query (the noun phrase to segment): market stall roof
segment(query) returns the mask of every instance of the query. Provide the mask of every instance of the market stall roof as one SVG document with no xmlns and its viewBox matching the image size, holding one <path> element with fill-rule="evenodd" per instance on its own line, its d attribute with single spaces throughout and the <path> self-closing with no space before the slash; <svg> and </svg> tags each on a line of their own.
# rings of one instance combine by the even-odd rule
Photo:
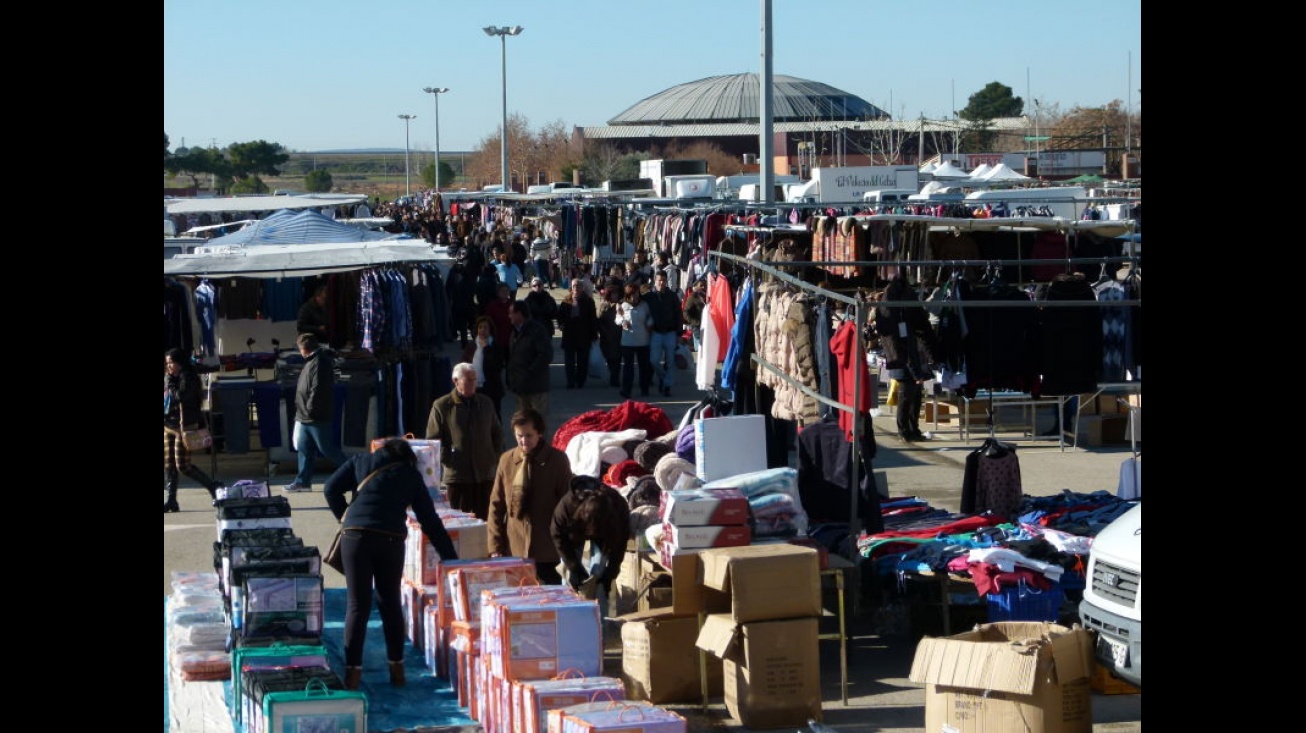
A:
<svg viewBox="0 0 1306 733">
<path fill-rule="evenodd" d="M 164 276 L 243 277 L 272 278 L 286 276 L 308 276 L 347 271 L 391 264 L 428 262 L 436 264 L 445 272 L 454 263 L 445 252 L 436 252 L 425 240 L 385 240 L 374 242 L 361 242 L 248 246 L 205 247 L 202 253 L 178 255 L 164 260 Z"/>
<path fill-rule="evenodd" d="M 171 199 L 165 201 L 165 208 L 168 215 L 230 212 L 246 212 L 273 211 L 283 209 L 295 209 L 318 208 L 356 203 L 367 200 L 367 196 L 363 194 L 342 194 L 322 193 L 290 196 L 286 195 L 268 195 L 202 198 Z"/>
<path fill-rule="evenodd" d="M 229 234 L 212 239 L 209 244 L 215 246 L 237 244 L 251 246 L 259 246 L 283 244 L 314 244 L 348 242 L 377 241 L 396 238 L 396 235 L 336 221 L 314 210 L 280 210 Z"/>
<path fill-rule="evenodd" d="M 1000 163 L 983 174 L 982 179 L 990 182 L 1007 181 L 1028 181 L 1033 179 L 1015 171 L 1004 163 Z M 981 176 L 975 176 L 977 179 Z"/>
<path fill-rule="evenodd" d="M 958 218 L 892 214 L 856 215 L 857 221 L 922 222 L 929 224 L 932 231 L 1030 231 L 1089 232 L 1106 237 L 1116 237 L 1129 234 L 1137 229 L 1137 222 L 1133 220 L 1082 220 L 1057 217 L 999 217 L 978 219 L 974 218 Z"/>
</svg>

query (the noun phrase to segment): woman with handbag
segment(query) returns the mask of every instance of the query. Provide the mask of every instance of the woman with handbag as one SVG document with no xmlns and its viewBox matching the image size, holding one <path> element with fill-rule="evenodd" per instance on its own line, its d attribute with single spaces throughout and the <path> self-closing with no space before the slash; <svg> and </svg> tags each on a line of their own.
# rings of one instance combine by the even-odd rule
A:
<svg viewBox="0 0 1306 733">
<path fill-rule="evenodd" d="M 188 355 L 181 348 L 172 348 L 165 353 L 164 406 L 164 463 L 166 496 L 163 512 L 180 512 L 177 496 L 179 475 L 184 474 L 206 488 L 215 503 L 216 490 L 224 484 L 215 480 L 190 462 L 190 447 L 186 445 L 185 432 L 198 430 L 201 413 L 201 388 L 199 375 L 195 370 Z"/>
<path fill-rule="evenodd" d="M 375 452 L 354 454 L 327 479 L 323 489 L 330 510 L 341 523 L 339 544 L 347 590 L 347 604 L 344 635 L 345 687 L 353 691 L 361 684 L 364 641 L 374 598 L 381 617 L 391 685 L 405 685 L 404 661 L 405 627 L 400 596 L 407 535 L 407 509 L 412 509 L 425 534 L 443 560 L 457 560 L 457 550 L 436 511 L 411 446 L 404 438 L 389 438 Z M 346 493 L 352 494 L 352 501 L 346 501 Z"/>
</svg>

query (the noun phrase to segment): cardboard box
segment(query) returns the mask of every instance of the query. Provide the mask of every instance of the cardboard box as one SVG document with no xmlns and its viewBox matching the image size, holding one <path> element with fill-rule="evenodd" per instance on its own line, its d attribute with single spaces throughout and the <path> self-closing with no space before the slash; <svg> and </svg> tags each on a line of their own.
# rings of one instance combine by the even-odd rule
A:
<svg viewBox="0 0 1306 733">
<path fill-rule="evenodd" d="M 668 523 L 663 523 L 664 541 L 679 549 L 696 549 L 718 547 L 745 546 L 750 544 L 752 539 L 751 531 L 747 525 L 720 525 L 684 526 Z"/>
<path fill-rule="evenodd" d="M 1114 415 L 1100 415 L 1080 416 L 1078 426 L 1078 444 L 1091 447 L 1099 447 L 1106 444 L 1125 442 L 1127 438 L 1128 416 L 1121 414 Z"/>
<path fill-rule="evenodd" d="M 725 706 L 730 714 L 746 727 L 760 729 L 801 726 L 811 719 L 822 720 L 822 703 L 818 649 L 819 619 L 815 617 L 736 624 L 728 614 L 712 614 L 707 617 L 696 641 L 698 647 L 722 659 L 723 693 Z"/>
<path fill-rule="evenodd" d="M 1129 682 L 1114 676 L 1107 667 L 1095 663 L 1093 673 L 1090 679 L 1090 689 L 1094 692 L 1106 695 L 1129 694 L 1136 694 L 1141 693 L 1141 689 Z"/>
<path fill-rule="evenodd" d="M 699 631 L 697 616 L 677 616 L 665 609 L 630 614 L 620 617 L 622 646 L 622 678 L 627 699 L 660 703 L 699 702 L 702 696 L 698 649 L 696 643 Z M 722 694 L 722 666 L 717 659 L 708 658 L 708 695 Z"/>
<path fill-rule="evenodd" d="M 822 614 L 819 554 L 815 549 L 786 543 L 774 543 L 703 550 L 698 556 L 702 569 L 701 584 L 706 588 L 728 593 L 732 618 L 737 624 L 753 621 L 817 616 Z"/>
<path fill-rule="evenodd" d="M 747 498 L 738 488 L 717 488 L 713 489 L 688 489 L 664 491 L 661 496 L 659 515 L 663 522 L 681 526 L 722 525 L 745 525 L 750 519 L 750 506 Z"/>
<path fill-rule="evenodd" d="M 654 553 L 642 557 L 640 562 L 645 563 L 641 571 L 644 575 L 665 571 L 671 576 L 671 606 L 676 615 L 693 615 L 700 612 L 709 613 L 725 611 L 730 608 L 729 595 L 718 590 L 704 587 L 701 581 L 702 575 L 699 555 L 707 550 L 688 550 L 672 555 L 661 555 Z"/>
<path fill-rule="evenodd" d="M 931 401 L 925 401 L 923 404 L 923 415 L 921 419 L 927 422 L 932 422 L 947 423 L 951 422 L 955 413 L 952 406 L 942 402 L 938 403 L 938 416 L 936 421 L 935 414 L 935 404 Z"/>
<path fill-rule="evenodd" d="M 729 477 L 734 475 L 767 469 L 766 454 L 765 416 L 758 414 L 749 414 L 695 419 L 695 452 L 697 477 L 706 482 Z"/>
<path fill-rule="evenodd" d="M 909 677 L 910 681 L 926 684 L 926 730 L 965 733 L 985 733 L 993 731 L 1025 731 L 1029 733 L 1091 733 L 1093 725 L 1089 681 L 1094 663 L 1092 637 L 1086 629 L 1041 622 L 1001 622 L 979 625 L 972 630 L 944 638 L 927 637 L 919 642 Z"/>
</svg>

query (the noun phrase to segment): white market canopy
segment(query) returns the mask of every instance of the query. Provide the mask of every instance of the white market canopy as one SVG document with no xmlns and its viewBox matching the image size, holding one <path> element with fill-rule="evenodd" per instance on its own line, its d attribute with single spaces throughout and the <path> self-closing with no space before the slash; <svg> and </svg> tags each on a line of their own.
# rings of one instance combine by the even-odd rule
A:
<svg viewBox="0 0 1306 733">
<path fill-rule="evenodd" d="M 168 215 L 180 214 L 255 212 L 291 209 L 319 208 L 357 203 L 368 200 L 365 194 L 323 194 L 281 195 L 268 195 L 202 198 L 171 199 L 165 201 L 165 208 Z"/>
<path fill-rule="evenodd" d="M 991 171 L 993 167 L 989 163 L 984 163 L 969 173 L 971 178 L 979 179 L 983 179 L 986 174 Z"/>
<path fill-rule="evenodd" d="M 931 174 L 935 180 L 954 179 L 961 179 L 968 178 L 969 174 L 951 161 L 946 161 L 945 163 L 937 167 Z"/>
<path fill-rule="evenodd" d="M 164 261 L 164 276 L 239 277 L 273 278 L 287 276 L 310 276 L 404 263 L 434 263 L 446 272 L 453 262 L 446 253 L 435 251 L 425 240 L 409 239 L 368 242 L 211 247 L 208 252 L 176 255 Z"/>
<path fill-rule="evenodd" d="M 1004 163 L 1000 163 L 981 176 L 975 177 L 989 182 L 1012 181 L 1029 181 L 1033 179 L 1015 171 Z"/>
</svg>

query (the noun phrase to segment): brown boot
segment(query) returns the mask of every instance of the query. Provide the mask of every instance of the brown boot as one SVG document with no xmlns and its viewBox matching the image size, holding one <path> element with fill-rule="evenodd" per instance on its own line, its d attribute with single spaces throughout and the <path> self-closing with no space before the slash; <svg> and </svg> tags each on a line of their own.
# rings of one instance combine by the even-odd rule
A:
<svg viewBox="0 0 1306 733">
<path fill-rule="evenodd" d="M 388 661 L 390 680 L 390 684 L 395 687 L 402 687 L 406 685 L 404 663 L 401 659 L 400 661 Z"/>
<path fill-rule="evenodd" d="M 357 690 L 361 683 L 361 678 L 362 670 L 361 666 L 346 666 L 345 671 L 345 675 L 343 683 L 346 690 Z"/>
</svg>

